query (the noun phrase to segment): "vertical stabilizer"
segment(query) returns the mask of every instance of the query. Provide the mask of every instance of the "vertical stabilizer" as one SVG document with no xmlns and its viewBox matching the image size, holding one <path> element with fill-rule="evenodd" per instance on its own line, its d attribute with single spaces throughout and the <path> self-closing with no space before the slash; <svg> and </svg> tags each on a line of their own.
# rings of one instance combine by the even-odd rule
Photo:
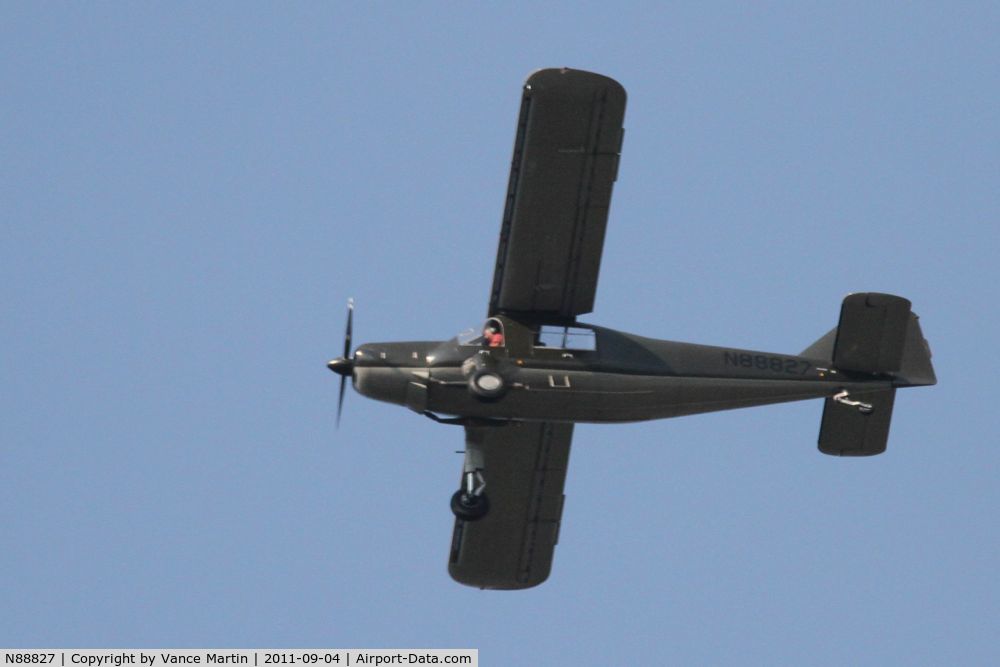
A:
<svg viewBox="0 0 1000 667">
<path fill-rule="evenodd" d="M 921 386 L 934 385 L 937 381 L 931 360 L 932 356 L 929 344 L 923 336 L 918 316 L 911 313 L 905 341 L 902 361 L 896 384 L 900 386 Z"/>
</svg>

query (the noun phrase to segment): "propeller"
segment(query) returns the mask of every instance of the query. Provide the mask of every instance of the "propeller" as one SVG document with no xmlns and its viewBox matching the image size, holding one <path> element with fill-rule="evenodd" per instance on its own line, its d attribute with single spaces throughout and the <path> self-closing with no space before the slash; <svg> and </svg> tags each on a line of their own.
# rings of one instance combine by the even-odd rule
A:
<svg viewBox="0 0 1000 667">
<path fill-rule="evenodd" d="M 328 362 L 327 367 L 334 372 L 341 376 L 337 410 L 337 426 L 339 427 L 341 416 L 347 378 L 353 374 L 354 360 L 350 355 L 352 338 L 352 328 L 354 305 L 353 299 L 349 299 L 347 321 L 344 342 L 343 355 Z"/>
</svg>

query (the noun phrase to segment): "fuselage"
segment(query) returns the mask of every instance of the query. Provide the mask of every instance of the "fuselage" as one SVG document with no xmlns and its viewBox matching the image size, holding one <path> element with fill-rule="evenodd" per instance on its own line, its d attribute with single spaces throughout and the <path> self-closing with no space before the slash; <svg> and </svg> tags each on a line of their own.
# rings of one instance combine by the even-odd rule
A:
<svg viewBox="0 0 1000 667">
<path fill-rule="evenodd" d="M 479 342 L 461 340 L 364 344 L 355 353 L 353 382 L 357 392 L 374 399 L 407 406 L 415 411 L 470 418 L 537 421 L 586 422 L 623 422 L 647 420 L 830 396 L 844 390 L 863 393 L 908 384 L 903 377 L 848 374 L 829 367 L 829 362 L 798 356 L 657 340 L 588 325 L 574 325 L 574 329 L 592 332 L 585 345 L 574 347 L 572 343 L 541 344 L 537 334 L 504 347 L 488 348 Z M 472 360 L 484 360 L 503 378 L 504 390 L 501 396 L 486 398 L 469 389 Z"/>
</svg>

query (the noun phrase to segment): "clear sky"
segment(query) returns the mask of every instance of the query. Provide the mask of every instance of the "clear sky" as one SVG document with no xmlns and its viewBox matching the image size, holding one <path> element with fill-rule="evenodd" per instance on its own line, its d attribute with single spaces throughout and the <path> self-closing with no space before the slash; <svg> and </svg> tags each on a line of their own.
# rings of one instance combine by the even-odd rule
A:
<svg viewBox="0 0 1000 667">
<path fill-rule="evenodd" d="M 481 664 L 624 664 L 644 656 L 671 664 L 997 664 L 1000 609 L 997 369 L 1000 178 L 1000 14 L 995 3 L 5 3 L 0 6 L 0 364 L 0 647 L 479 647 Z M 655 337 L 795 354 L 835 325 L 842 296 L 853 291 L 887 291 L 911 298 L 933 349 L 939 386 L 899 393 L 886 455 L 842 461 L 816 452 L 820 401 L 622 426 L 579 426 L 574 439 L 562 533 L 551 580 L 530 592 L 482 592 L 452 583 L 445 570 L 452 522 L 447 502 L 460 474 L 461 431 L 350 393 L 340 431 L 333 430 L 338 379 L 323 364 L 340 351 L 347 297 L 357 299 L 356 342 L 448 338 L 485 314 L 522 81 L 534 68 L 585 68 L 617 78 L 629 92 L 625 141 L 594 312 L 586 321 Z"/>
</svg>

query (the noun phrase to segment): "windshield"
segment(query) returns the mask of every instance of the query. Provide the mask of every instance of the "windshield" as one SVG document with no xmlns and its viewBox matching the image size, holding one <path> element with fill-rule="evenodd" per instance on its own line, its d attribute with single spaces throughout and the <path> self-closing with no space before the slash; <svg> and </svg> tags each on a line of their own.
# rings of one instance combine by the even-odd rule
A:
<svg viewBox="0 0 1000 667">
<path fill-rule="evenodd" d="M 483 344 L 483 337 L 481 329 L 469 328 L 460 332 L 456 338 L 459 345 L 468 346 L 477 346 Z"/>
<path fill-rule="evenodd" d="M 473 346 L 481 346 L 494 348 L 503 347 L 505 343 L 504 336 L 504 328 L 502 323 L 499 319 L 491 317 L 485 321 L 484 325 L 478 329 L 467 329 L 457 336 L 457 340 L 460 345 Z"/>
</svg>

